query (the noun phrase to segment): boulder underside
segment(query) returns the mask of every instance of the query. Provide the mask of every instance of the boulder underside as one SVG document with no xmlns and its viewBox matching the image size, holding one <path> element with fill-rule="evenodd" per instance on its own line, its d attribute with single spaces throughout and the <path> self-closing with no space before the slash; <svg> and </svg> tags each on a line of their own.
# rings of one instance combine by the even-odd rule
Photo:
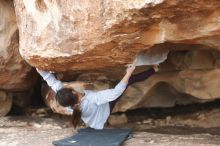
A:
<svg viewBox="0 0 220 146">
<path fill-rule="evenodd" d="M 126 64 L 132 63 L 138 53 L 145 52 L 154 51 L 156 55 L 161 55 L 166 49 L 170 52 L 167 60 L 160 65 L 160 71 L 147 80 L 133 85 L 128 88 L 114 110 L 114 112 L 146 107 L 169 107 L 179 104 L 190 104 L 190 103 L 211 101 L 220 97 L 219 87 L 220 65 L 220 0 L 202 0 L 198 1 L 192 0 L 183 1 L 177 0 L 153 0 L 149 1 L 139 0 L 119 0 L 115 1 L 109 0 L 95 0 L 91 1 L 85 0 L 68 0 L 64 1 L 60 0 L 14 0 L 16 18 L 15 16 L 12 1 L 4 1 L 0 2 L 1 19 L 0 24 L 0 59 L 0 89 L 5 91 L 16 92 L 26 91 L 32 89 L 37 79 L 35 72 L 21 57 L 21 56 L 30 64 L 35 67 L 45 70 L 59 72 L 58 78 L 73 84 L 79 85 L 75 80 L 85 83 L 84 89 L 90 88 L 95 90 L 99 90 L 113 87 L 123 76 Z M 49 106 L 53 105 L 56 112 L 62 111 L 55 101 L 54 94 L 48 89 L 42 92 Z M 147 68 L 147 66 L 137 67 L 137 73 Z M 19 96 L 23 94 L 14 94 L 14 96 Z"/>
</svg>

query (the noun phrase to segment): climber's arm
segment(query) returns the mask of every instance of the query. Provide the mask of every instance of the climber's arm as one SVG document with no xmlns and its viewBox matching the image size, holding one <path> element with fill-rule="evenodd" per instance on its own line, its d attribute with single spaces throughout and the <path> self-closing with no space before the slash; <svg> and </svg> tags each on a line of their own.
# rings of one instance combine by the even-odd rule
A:
<svg viewBox="0 0 220 146">
<path fill-rule="evenodd" d="M 63 85 L 61 81 L 57 80 L 53 74 L 47 71 L 43 71 L 38 69 L 36 69 L 37 71 L 47 83 L 49 87 L 50 86 L 53 90 L 55 92 L 56 92 L 64 87 L 63 86 Z"/>
<path fill-rule="evenodd" d="M 121 82 L 122 82 L 126 84 L 128 84 L 128 82 L 132 74 L 135 69 L 135 65 L 134 64 L 130 64 L 127 69 L 126 72 L 125 76 L 122 78 Z"/>
<path fill-rule="evenodd" d="M 130 65 L 127 69 L 126 73 L 122 79 L 115 87 L 116 88 L 108 89 L 96 92 L 93 95 L 93 99 L 94 103 L 96 103 L 98 105 L 104 104 L 115 100 L 116 99 L 123 93 L 126 88 L 130 77 L 135 68 L 135 66 L 134 65 Z"/>
</svg>

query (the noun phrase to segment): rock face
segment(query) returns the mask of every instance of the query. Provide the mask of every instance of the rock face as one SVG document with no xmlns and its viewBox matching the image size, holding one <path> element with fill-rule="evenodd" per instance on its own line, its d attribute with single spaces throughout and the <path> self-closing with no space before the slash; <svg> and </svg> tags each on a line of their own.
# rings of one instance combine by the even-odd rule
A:
<svg viewBox="0 0 220 146">
<path fill-rule="evenodd" d="M 197 50 L 193 49 L 190 51 L 183 50 L 179 51 L 174 51 L 170 52 L 168 58 L 165 62 L 160 65 L 160 72 L 155 74 L 148 79 L 141 82 L 136 83 L 128 87 L 122 98 L 118 102 L 113 112 L 123 112 L 128 110 L 149 107 L 172 107 L 176 105 L 185 105 L 193 103 L 199 103 L 204 102 L 211 101 L 220 97 L 220 93 L 218 89 L 220 85 L 219 76 L 220 72 L 219 65 L 219 58 L 220 52 L 215 51 L 203 50 Z M 72 86 L 76 90 L 81 91 L 85 89 L 88 90 L 101 90 L 111 88 L 115 86 L 118 81 L 116 77 L 112 80 L 115 74 L 110 74 L 107 78 L 102 74 L 92 74 L 84 73 L 77 77 L 75 82 L 69 82 L 68 84 Z M 55 100 L 55 94 L 52 94 L 52 90 L 48 90 L 43 94 L 49 106 L 56 112 L 64 114 L 62 107 L 56 107 L 57 103 Z M 137 68 L 137 73 L 147 69 L 147 66 L 141 68 Z M 123 75 L 118 75 L 119 80 Z"/>
<path fill-rule="evenodd" d="M 2 91 L 0 91 L 0 117 L 3 116 L 4 116 L 10 111 L 12 104 L 12 97 L 8 94 Z"/>
<path fill-rule="evenodd" d="M 13 99 L 18 98 L 20 100 L 14 100 L 14 104 L 20 106 L 26 106 L 31 97 L 29 93 L 23 93 L 31 89 L 36 81 L 37 76 L 33 69 L 23 60 L 19 53 L 19 35 L 16 20 L 14 8 L 13 1 L 9 0 L 10 1 L 2 0 L 0 3 L 0 59 L 0 116 L 6 115 L 10 110 L 12 105 Z M 26 98 L 27 94 L 30 96 Z"/>
<path fill-rule="evenodd" d="M 121 99 L 116 107 L 115 111 L 125 111 L 129 109 L 134 109 L 148 107 L 172 107 L 176 105 L 185 105 L 198 102 L 204 102 L 213 100 L 219 98 L 220 94 L 218 88 L 219 82 L 218 77 L 220 72 L 219 68 L 215 70 L 205 71 L 183 71 L 171 73 L 163 73 L 152 76 L 151 78 L 143 82 L 137 83 L 130 87 L 128 89 L 125 93 L 123 98 Z"/>
<path fill-rule="evenodd" d="M 1 1 L 0 4 L 0 19 L 1 17 L 0 24 L 0 90 L 20 91 L 24 91 L 30 89 L 36 77 L 33 72 L 31 67 L 23 60 L 19 53 L 18 46 L 19 46 L 18 42 L 19 42 L 18 30 L 16 22 L 16 19 L 14 11 L 13 2 L 11 1 Z"/>
<path fill-rule="evenodd" d="M 192 44 L 198 44 L 218 49 L 220 49 L 220 45 L 219 41 L 220 37 L 220 0 L 202 0 L 198 1 L 190 0 L 185 1 L 169 0 L 151 0 L 147 1 L 141 0 L 137 1 L 129 0 L 120 0 L 116 1 L 108 0 L 97 0 L 93 1 L 81 0 L 65 0 L 67 1 L 57 0 L 52 1 L 44 0 L 14 0 L 20 34 L 20 52 L 25 59 L 34 66 L 38 67 L 45 70 L 63 71 L 76 70 L 88 70 L 111 67 L 121 66 L 132 62 L 137 52 L 147 50 L 155 44 L 161 44 L 166 42 Z"/>
<path fill-rule="evenodd" d="M 114 111 L 125 111 L 129 109 L 134 109 L 146 107 L 171 107 L 177 105 L 187 105 L 185 104 L 204 102 L 211 101 L 220 97 L 220 93 L 218 89 L 220 81 L 219 80 L 220 69 L 219 68 L 219 57 L 220 52 L 216 51 L 202 50 L 196 50 L 192 49 L 191 51 L 175 51 L 170 53 L 166 61 L 160 65 L 160 72 L 152 76 L 148 79 L 142 82 L 136 83 L 129 87 L 128 88 L 121 99 L 116 106 Z M 180 46 L 177 48 L 181 48 Z"/>
<path fill-rule="evenodd" d="M 133 61 L 137 53 L 142 52 L 147 52 L 149 49 L 161 54 L 162 50 L 170 50 L 167 61 L 161 64 L 161 71 L 146 81 L 135 84 L 128 89 L 116 107 L 114 111 L 124 111 L 131 109 L 146 107 L 169 107 L 178 104 L 187 104 L 195 102 L 203 102 L 213 100 L 220 97 L 219 87 L 220 61 L 220 8 L 220 0 L 201 0 L 197 1 L 193 0 L 182 1 L 178 0 L 119 0 L 115 1 L 109 0 L 95 0 L 91 1 L 85 0 L 55 0 L 51 1 L 47 0 L 14 0 L 20 39 L 19 44 L 19 49 L 22 56 L 32 65 L 44 70 L 50 70 L 58 72 L 63 72 L 63 80 L 68 81 L 77 79 L 84 82 L 92 82 L 96 89 L 103 89 L 111 87 L 122 77 L 124 70 L 123 66 Z M 95 76 L 90 74 L 91 72 L 95 73 L 100 72 L 104 73 L 106 77 L 104 87 L 96 86 L 99 75 Z M 53 94 L 48 90 L 43 94 L 50 106 L 56 104 Z M 78 73 L 83 73 L 85 76 L 78 77 Z M 63 111 L 57 107 L 54 106 L 54 110 Z"/>
</svg>

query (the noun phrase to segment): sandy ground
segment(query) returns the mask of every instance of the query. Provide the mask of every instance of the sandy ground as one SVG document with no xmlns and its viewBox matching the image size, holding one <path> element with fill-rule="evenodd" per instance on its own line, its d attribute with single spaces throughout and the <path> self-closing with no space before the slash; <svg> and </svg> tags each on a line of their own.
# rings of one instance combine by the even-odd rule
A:
<svg viewBox="0 0 220 146">
<path fill-rule="evenodd" d="M 114 125 L 114 127 L 128 127 L 133 129 L 134 133 L 132 138 L 124 142 L 124 146 L 159 146 L 157 145 L 166 146 L 215 146 L 220 145 L 220 109 L 215 109 L 213 110 L 175 116 L 167 116 L 161 119 L 157 119 L 147 118 L 140 121 L 125 123 L 122 125 Z M 52 145 L 52 141 L 61 139 L 66 137 L 71 136 L 77 132 L 73 129 L 69 123 L 67 118 L 60 116 L 54 115 L 50 116 L 46 115 L 34 115 L 30 116 L 16 116 L 0 117 L 0 146 L 48 146 Z"/>
</svg>

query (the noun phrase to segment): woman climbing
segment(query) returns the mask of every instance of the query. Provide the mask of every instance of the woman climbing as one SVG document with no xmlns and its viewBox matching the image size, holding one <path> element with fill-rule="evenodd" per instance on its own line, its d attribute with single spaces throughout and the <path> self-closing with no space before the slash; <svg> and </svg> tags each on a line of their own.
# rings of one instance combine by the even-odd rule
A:
<svg viewBox="0 0 220 146">
<path fill-rule="evenodd" d="M 45 71 L 37 70 L 39 73 L 51 88 L 56 92 L 56 96 L 55 97 L 59 104 L 65 107 L 72 107 L 73 111 L 72 112 L 72 123 L 75 128 L 76 128 L 81 118 L 86 125 L 92 128 L 97 129 L 103 129 L 104 125 L 106 122 L 116 103 L 123 93 L 128 86 L 136 82 L 138 82 L 146 79 L 152 75 L 158 70 L 157 66 L 153 66 L 152 68 L 148 70 L 132 76 L 132 72 L 136 69 L 134 64 L 128 66 L 125 76 L 122 79 L 113 89 L 108 89 L 95 92 L 95 91 L 88 90 L 84 90 L 84 93 L 80 93 L 75 91 L 76 90 L 65 88 L 62 83 L 62 82 L 56 79 L 53 74 L 50 73 Z"/>
</svg>

